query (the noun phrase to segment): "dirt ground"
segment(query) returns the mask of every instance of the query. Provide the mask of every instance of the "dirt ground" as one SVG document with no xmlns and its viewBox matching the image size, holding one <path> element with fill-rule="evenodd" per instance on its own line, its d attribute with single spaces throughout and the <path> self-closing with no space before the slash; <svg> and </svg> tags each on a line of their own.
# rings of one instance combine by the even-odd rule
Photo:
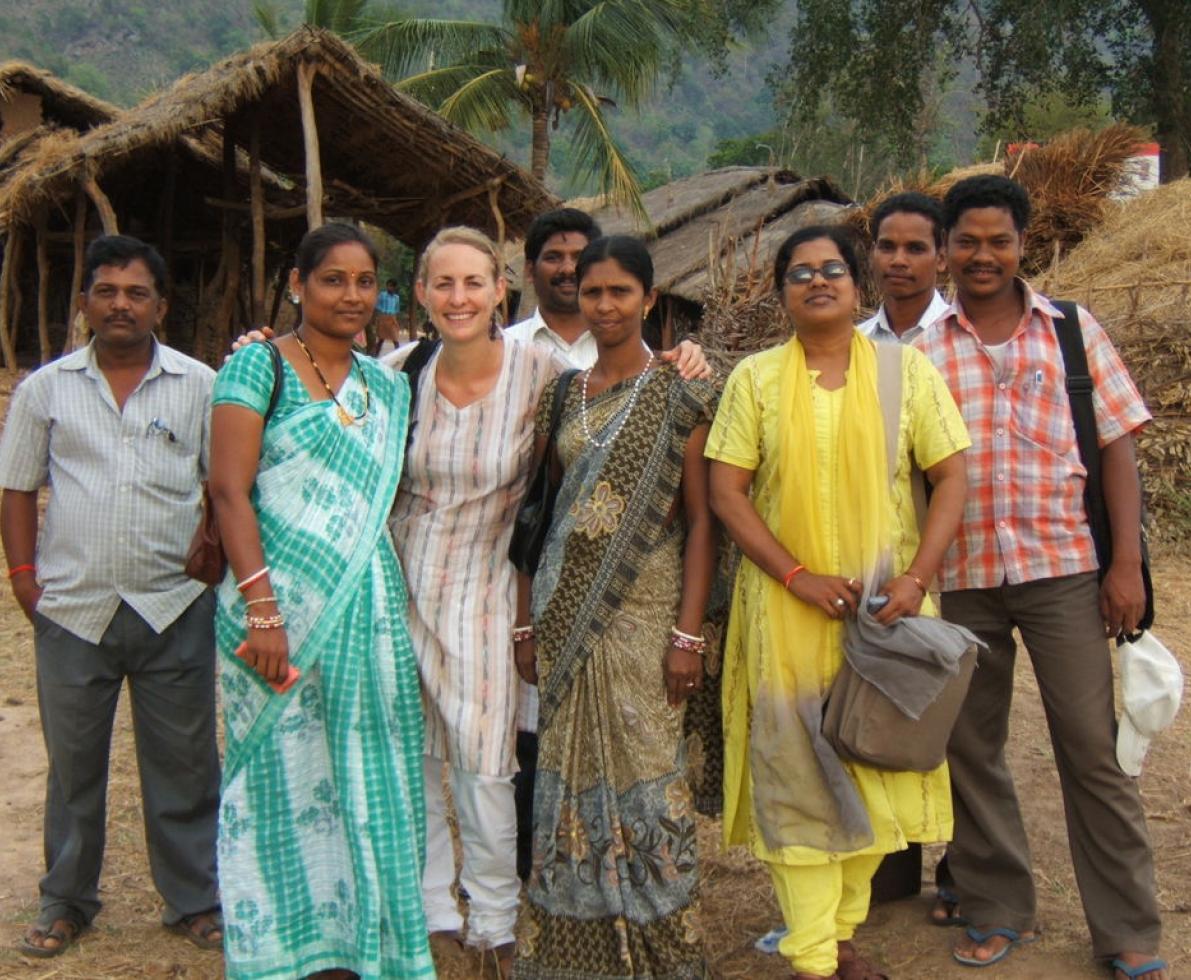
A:
<svg viewBox="0 0 1191 980">
<path fill-rule="evenodd" d="M 31 630 L 6 588 L 0 596 L 0 830 L 0 978 L 31 980 L 105 980 L 109 978 L 222 978 L 220 954 L 200 951 L 159 927 L 160 906 L 148 875 L 127 698 L 122 698 L 113 745 L 109 795 L 107 852 L 101 889 L 104 907 L 92 931 L 72 951 L 51 961 L 23 958 L 13 946 L 36 913 L 37 882 L 41 869 L 40 834 L 45 761 L 37 713 Z M 1024 655 L 1019 660 L 1010 754 L 1029 829 L 1039 893 L 1041 941 L 1017 951 L 992 973 L 1002 980 L 1106 977 L 1108 972 L 1093 962 L 1069 860 L 1060 796 L 1036 686 Z M 1151 751 L 1140 783 L 1155 849 L 1160 902 L 1165 928 L 1164 954 L 1176 976 L 1191 977 L 1191 709 L 1189 705 Z M 700 834 L 708 959 L 714 977 L 766 980 L 790 975 L 780 958 L 755 953 L 752 941 L 780 921 L 765 871 L 744 851 L 720 852 L 718 822 L 704 820 Z M 876 907 L 856 939 L 863 952 L 897 978 L 970 978 L 972 971 L 953 964 L 948 951 L 957 933 L 928 925 L 929 887 L 921 898 Z M 1191 671 L 1191 559 L 1158 554 L 1155 571 L 1159 613 L 1155 631 Z M 5 408 L 12 378 L 0 373 L 0 415 Z M 442 974 L 456 980 L 479 974 L 478 964 Z M 924 876 L 930 879 L 938 848 L 927 854 Z"/>
</svg>

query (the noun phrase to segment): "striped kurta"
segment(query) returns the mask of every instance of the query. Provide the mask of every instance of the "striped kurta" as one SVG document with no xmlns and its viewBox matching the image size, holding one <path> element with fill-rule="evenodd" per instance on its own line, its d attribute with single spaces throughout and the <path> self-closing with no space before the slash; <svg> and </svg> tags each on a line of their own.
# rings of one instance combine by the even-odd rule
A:
<svg viewBox="0 0 1191 980">
<path fill-rule="evenodd" d="M 516 602 L 516 573 L 507 555 L 515 515 L 526 489 L 533 449 L 535 411 L 542 389 L 563 367 L 549 349 L 505 337 L 501 374 L 490 392 L 461 409 L 437 392 L 434 380 L 439 354 L 422 371 L 415 414 L 416 428 L 390 524 L 412 595 L 410 630 L 421 673 L 426 720 L 426 752 L 465 771 L 490 776 L 509 776 L 514 772 L 517 687 L 510 634 Z"/>
</svg>

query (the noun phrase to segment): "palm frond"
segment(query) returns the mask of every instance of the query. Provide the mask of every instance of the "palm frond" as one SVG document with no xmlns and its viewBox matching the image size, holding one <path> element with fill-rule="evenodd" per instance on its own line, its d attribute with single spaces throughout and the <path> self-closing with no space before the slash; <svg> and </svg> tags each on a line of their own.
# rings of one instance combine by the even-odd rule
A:
<svg viewBox="0 0 1191 980">
<path fill-rule="evenodd" d="M 598 98 L 589 86 L 574 85 L 572 93 L 575 100 L 574 110 L 570 117 L 574 121 L 573 154 L 577 162 L 576 177 L 595 177 L 602 192 L 612 200 L 629 206 L 643 230 L 649 228 L 650 220 L 642 202 L 640 186 L 635 171 L 610 132 Z"/>
<path fill-rule="evenodd" d="M 478 75 L 459 87 L 437 107 L 437 111 L 448 120 L 470 131 L 494 131 L 506 128 L 510 121 L 510 107 L 523 107 L 524 99 L 516 84 L 513 70 L 508 68 L 497 68 Z"/>
<path fill-rule="evenodd" d="M 468 84 L 481 75 L 491 70 L 494 66 L 481 64 L 454 64 L 440 68 L 432 69 L 407 77 L 393 84 L 395 89 L 409 95 L 430 106 L 436 108 L 461 87 Z"/>
<path fill-rule="evenodd" d="M 368 58 L 380 64 L 385 75 L 392 79 L 400 79 L 421 68 L 472 60 L 476 52 L 482 50 L 508 49 L 512 40 L 508 32 L 498 25 L 470 21 L 404 17 L 398 16 L 389 19 L 367 18 L 363 26 L 349 35 L 348 39 Z"/>
<path fill-rule="evenodd" d="M 681 33 L 689 12 L 690 0 L 603 0 L 589 5 L 590 9 L 571 24 L 564 37 L 560 61 L 568 66 L 571 77 L 616 90 L 630 106 L 636 106 L 649 95 L 664 66 L 667 49 Z"/>
<path fill-rule="evenodd" d="M 358 29 L 362 17 L 368 4 L 368 0 L 307 0 L 305 7 L 304 22 L 309 25 L 324 28 L 343 35 Z"/>
<path fill-rule="evenodd" d="M 252 7 L 252 15 L 258 26 L 265 36 L 272 40 L 278 39 L 282 33 L 279 8 L 274 0 L 254 0 Z"/>
</svg>

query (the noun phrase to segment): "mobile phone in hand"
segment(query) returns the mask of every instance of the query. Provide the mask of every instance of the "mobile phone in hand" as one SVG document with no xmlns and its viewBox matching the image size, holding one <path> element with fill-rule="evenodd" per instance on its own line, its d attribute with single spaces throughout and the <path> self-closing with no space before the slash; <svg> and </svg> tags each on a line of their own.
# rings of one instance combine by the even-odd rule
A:
<svg viewBox="0 0 1191 980">
<path fill-rule="evenodd" d="M 871 614 L 875 614 L 886 605 L 890 600 L 890 596 L 883 594 L 870 596 L 866 602 L 866 609 Z"/>
<path fill-rule="evenodd" d="M 285 693 L 294 686 L 301 676 L 299 669 L 294 666 L 292 662 L 287 663 L 287 675 L 281 682 L 269 681 L 265 681 L 277 694 L 281 694 Z M 237 648 L 235 652 L 237 656 L 242 657 L 247 650 L 247 640 Z"/>
</svg>

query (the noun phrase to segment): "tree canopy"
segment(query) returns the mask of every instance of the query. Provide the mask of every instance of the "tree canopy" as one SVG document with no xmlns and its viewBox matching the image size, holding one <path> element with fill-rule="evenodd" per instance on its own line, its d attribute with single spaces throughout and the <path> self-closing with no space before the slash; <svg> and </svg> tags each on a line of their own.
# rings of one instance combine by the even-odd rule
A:
<svg viewBox="0 0 1191 980">
<path fill-rule="evenodd" d="M 1025 111 L 1042 93 L 1058 93 L 1073 104 L 1094 105 L 1107 90 L 1116 116 L 1153 127 L 1163 150 L 1165 179 L 1187 175 L 1191 148 L 1191 4 L 1184 0 L 1057 0 L 889 0 L 802 0 L 791 35 L 788 66 L 774 77 L 775 91 L 793 127 L 812 126 L 826 110 L 858 122 L 867 139 L 885 143 L 902 165 L 921 164 L 938 108 L 932 96 L 953 76 L 964 57 L 976 63 L 978 89 L 988 105 L 985 128 L 1006 131 L 1017 127 L 1025 137 Z"/>
<path fill-rule="evenodd" d="M 499 23 L 397 17 L 356 33 L 353 38 L 365 53 L 379 61 L 398 87 L 433 106 L 448 119 L 470 130 L 493 131 L 509 128 L 515 116 L 528 116 L 531 123 L 530 172 L 542 179 L 549 164 L 552 133 L 565 115 L 572 122 L 572 154 L 579 178 L 593 177 L 604 194 L 630 204 L 641 214 L 639 179 L 613 134 L 605 110 L 615 107 L 637 108 L 665 78 L 684 42 L 711 54 L 724 50 L 735 32 L 755 24 L 762 6 L 742 0 L 502 0 Z"/>
</svg>

